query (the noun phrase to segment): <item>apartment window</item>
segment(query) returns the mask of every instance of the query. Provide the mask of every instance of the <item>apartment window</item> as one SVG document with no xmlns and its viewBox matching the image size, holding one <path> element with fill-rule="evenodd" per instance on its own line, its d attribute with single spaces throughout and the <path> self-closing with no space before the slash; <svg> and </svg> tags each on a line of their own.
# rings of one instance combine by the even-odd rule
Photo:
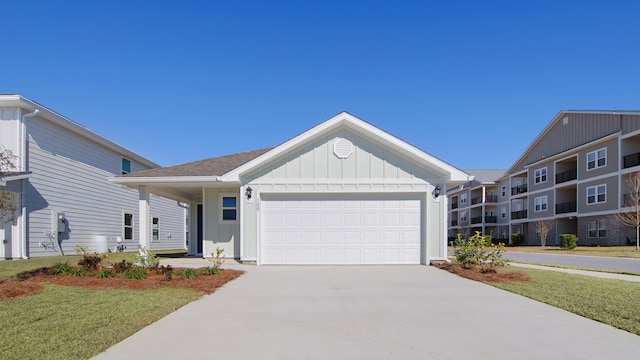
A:
<svg viewBox="0 0 640 360">
<path fill-rule="evenodd" d="M 501 210 L 501 216 L 502 218 L 506 218 L 506 207 L 502 207 Z"/>
<path fill-rule="evenodd" d="M 133 240 L 133 214 L 127 213 L 125 213 L 124 216 L 123 222 L 123 226 L 124 240 Z"/>
<path fill-rule="evenodd" d="M 467 201 L 467 195 L 468 194 L 464 193 L 460 195 L 460 202 L 461 204 L 465 204 Z"/>
<path fill-rule="evenodd" d="M 606 222 L 604 221 L 590 221 L 588 224 L 588 237 L 591 238 L 602 238 L 606 237 Z"/>
<path fill-rule="evenodd" d="M 589 187 L 587 189 L 587 204 L 593 204 L 602 203 L 606 202 L 606 185 L 599 185 L 595 186 Z"/>
<path fill-rule="evenodd" d="M 152 240 L 159 240 L 159 218 L 155 217 L 153 217 L 152 220 Z"/>
<path fill-rule="evenodd" d="M 122 174 L 127 174 L 131 172 L 131 161 L 125 158 L 122 158 Z"/>
<path fill-rule="evenodd" d="M 547 181 L 547 167 L 546 167 L 539 169 L 535 170 L 534 175 L 534 180 L 535 184 L 538 184 L 543 183 Z"/>
<path fill-rule="evenodd" d="M 467 215 L 466 211 L 465 211 L 460 214 L 460 223 L 465 223 L 467 220 Z"/>
<path fill-rule="evenodd" d="M 501 189 L 501 196 L 504 197 L 506 196 L 506 186 L 502 186 Z"/>
<path fill-rule="evenodd" d="M 587 169 L 590 170 L 606 166 L 606 148 L 587 153 Z"/>
<path fill-rule="evenodd" d="M 226 222 L 233 222 L 237 220 L 237 210 L 238 212 L 237 203 L 237 196 L 230 196 L 226 195 L 221 197 L 221 221 Z"/>
<path fill-rule="evenodd" d="M 544 196 L 540 197 L 536 197 L 534 200 L 534 211 L 537 212 L 546 211 L 548 206 L 547 204 L 548 198 L 547 196 Z"/>
</svg>

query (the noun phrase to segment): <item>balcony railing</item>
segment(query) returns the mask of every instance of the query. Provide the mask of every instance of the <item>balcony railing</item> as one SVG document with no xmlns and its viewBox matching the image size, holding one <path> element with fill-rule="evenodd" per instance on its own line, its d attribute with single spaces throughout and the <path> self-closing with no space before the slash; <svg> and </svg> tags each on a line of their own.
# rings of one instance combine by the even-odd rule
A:
<svg viewBox="0 0 640 360">
<path fill-rule="evenodd" d="M 485 195 L 484 202 L 487 203 L 493 203 L 498 202 L 498 196 L 496 195 Z M 482 196 L 481 196 L 471 199 L 471 204 L 474 205 L 480 203 L 482 203 Z"/>
<path fill-rule="evenodd" d="M 577 179 L 577 169 L 574 169 L 566 171 L 556 174 L 556 184 L 558 184 L 569 181 Z"/>
<path fill-rule="evenodd" d="M 482 222 L 482 216 L 478 217 L 472 217 L 471 220 L 471 224 L 483 223 Z"/>
<path fill-rule="evenodd" d="M 495 223 L 499 222 L 497 220 L 497 216 L 485 216 L 485 223 Z"/>
<path fill-rule="evenodd" d="M 637 153 L 629 155 L 623 157 L 623 168 L 627 168 L 635 166 L 640 165 L 640 153 Z"/>
<path fill-rule="evenodd" d="M 528 215 L 527 210 L 523 210 L 519 211 L 511 212 L 511 219 L 513 220 L 520 219 L 524 219 L 528 217 Z"/>
<path fill-rule="evenodd" d="M 451 222 L 451 226 L 457 226 L 458 224 L 458 220 L 452 220 Z"/>
<path fill-rule="evenodd" d="M 527 186 L 525 183 L 524 185 L 522 185 L 514 187 L 511 188 L 511 195 L 515 195 L 523 193 L 525 193 L 528 191 Z"/>
<path fill-rule="evenodd" d="M 478 197 L 471 199 L 471 205 L 475 205 L 475 204 L 483 202 L 482 201 L 482 197 Z"/>
<path fill-rule="evenodd" d="M 459 205 L 458 206 L 457 200 L 455 203 L 454 201 L 451 205 L 451 209 L 457 209 Z"/>
<path fill-rule="evenodd" d="M 560 214 L 567 213 L 576 212 L 577 210 L 577 205 L 576 201 L 570 201 L 572 202 L 568 202 L 560 203 L 556 204 L 556 214 Z"/>
</svg>

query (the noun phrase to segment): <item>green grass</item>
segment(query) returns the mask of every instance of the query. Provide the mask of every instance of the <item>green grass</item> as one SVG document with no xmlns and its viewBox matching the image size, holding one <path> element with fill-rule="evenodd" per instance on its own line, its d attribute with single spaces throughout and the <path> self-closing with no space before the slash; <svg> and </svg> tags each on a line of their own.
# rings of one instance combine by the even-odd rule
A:
<svg viewBox="0 0 640 360">
<path fill-rule="evenodd" d="M 603 247 L 583 246 L 579 246 L 575 249 L 569 250 L 562 249 L 558 247 L 552 246 L 543 247 L 537 246 L 517 246 L 515 247 L 507 247 L 505 251 L 518 252 L 538 253 L 547 254 L 578 255 L 587 256 L 613 257 L 634 258 L 640 258 L 640 251 L 636 251 L 634 246 L 621 246 Z"/>
<path fill-rule="evenodd" d="M 0 261 L 0 277 L 8 277 L 13 276 L 23 271 L 46 267 L 50 267 L 59 262 L 66 262 L 75 267 L 80 259 L 80 256 L 76 255 L 71 255 L 69 256 L 57 256 L 35 257 L 28 259 L 4 260 Z M 107 263 L 112 263 L 119 262 L 125 259 L 128 261 L 135 262 L 134 253 L 128 252 L 130 253 L 111 253 L 106 260 Z"/>
<path fill-rule="evenodd" d="M 639 304 L 640 294 L 640 283 L 630 282 L 619 280 L 603 279 L 585 276 L 569 274 L 552 271 L 510 267 L 506 267 L 504 271 L 516 271 L 528 273 L 532 281 L 525 283 L 517 282 L 498 284 L 492 284 L 493 286 L 525 296 L 574 313 L 615 327 L 635 334 L 640 336 L 640 308 Z"/>
<path fill-rule="evenodd" d="M 87 359 L 98 354 L 144 327 L 154 322 L 178 308 L 200 297 L 201 293 L 184 289 L 167 288 L 139 291 L 105 290 L 96 291 L 73 287 L 46 285 L 44 291 L 37 295 L 0 302 L 0 359 Z"/>
<path fill-rule="evenodd" d="M 617 270 L 597 269 L 584 267 L 574 266 L 570 266 L 554 264 L 542 263 L 537 262 L 515 261 L 510 261 L 513 263 L 518 263 L 535 265 L 549 267 L 565 269 L 581 270 L 588 271 L 607 273 L 626 275 L 640 276 L 640 273 L 636 272 Z"/>
</svg>

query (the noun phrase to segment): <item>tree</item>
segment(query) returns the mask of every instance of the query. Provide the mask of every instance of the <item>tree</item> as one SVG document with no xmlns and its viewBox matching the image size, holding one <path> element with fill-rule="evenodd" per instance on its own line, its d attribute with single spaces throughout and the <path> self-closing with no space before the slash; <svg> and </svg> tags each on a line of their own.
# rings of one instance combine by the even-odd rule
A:
<svg viewBox="0 0 640 360">
<path fill-rule="evenodd" d="M 541 242 L 541 246 L 544 247 L 546 246 L 546 241 L 548 237 L 549 232 L 553 229 L 553 220 L 538 220 L 536 223 L 536 232 L 539 233 Z"/>
<path fill-rule="evenodd" d="M 17 209 L 16 200 L 16 195 L 14 192 L 4 189 L 0 189 L 0 224 L 12 222 Z M 1 147 L 0 150 L 0 178 L 15 169 L 15 165 L 14 163 L 15 157 L 11 151 Z"/>
<path fill-rule="evenodd" d="M 622 212 L 616 214 L 616 220 L 622 225 L 636 228 L 636 251 L 640 250 L 640 173 L 633 173 L 628 175 L 625 181 L 630 192 L 623 197 L 623 207 Z"/>
</svg>

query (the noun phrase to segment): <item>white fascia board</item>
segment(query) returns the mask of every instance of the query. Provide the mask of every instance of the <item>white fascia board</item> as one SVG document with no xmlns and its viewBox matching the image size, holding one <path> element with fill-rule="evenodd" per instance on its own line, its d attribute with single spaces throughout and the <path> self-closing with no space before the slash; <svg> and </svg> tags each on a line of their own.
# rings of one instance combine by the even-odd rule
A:
<svg viewBox="0 0 640 360">
<path fill-rule="evenodd" d="M 178 183 L 189 184 L 199 184 L 217 182 L 221 182 L 220 177 L 216 176 L 176 176 L 172 177 L 110 177 L 108 180 L 113 183 L 125 185 L 136 185 L 157 184 L 170 183 L 174 184 Z"/>
<path fill-rule="evenodd" d="M 264 154 L 241 166 L 223 175 L 223 181 L 238 181 L 239 176 L 259 165 L 273 159 L 295 147 L 334 128 L 343 124 L 359 132 L 363 132 L 371 137 L 376 138 L 392 145 L 396 148 L 403 151 L 420 162 L 427 167 L 433 169 L 437 172 L 446 174 L 447 183 L 456 183 L 470 181 L 473 177 L 437 158 L 364 121 L 346 112 L 341 113 L 303 133 L 289 140 Z"/>
<path fill-rule="evenodd" d="M 102 136 L 50 109 L 20 95 L 0 95 L 0 106 L 5 106 L 18 107 L 33 113 L 37 108 L 40 112 L 37 117 L 42 117 L 56 125 L 82 136 L 90 140 L 106 147 L 122 155 L 130 160 L 133 160 L 150 168 L 155 168 L 160 167 L 160 165 Z"/>
<path fill-rule="evenodd" d="M 7 175 L 0 177 L 0 186 L 6 186 L 7 181 L 8 182 L 15 181 L 27 178 L 30 176 L 31 172 L 22 172 L 24 173 L 13 174 Z"/>
</svg>

